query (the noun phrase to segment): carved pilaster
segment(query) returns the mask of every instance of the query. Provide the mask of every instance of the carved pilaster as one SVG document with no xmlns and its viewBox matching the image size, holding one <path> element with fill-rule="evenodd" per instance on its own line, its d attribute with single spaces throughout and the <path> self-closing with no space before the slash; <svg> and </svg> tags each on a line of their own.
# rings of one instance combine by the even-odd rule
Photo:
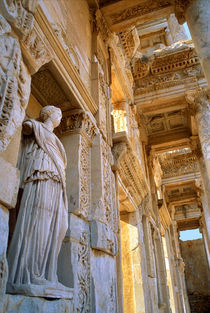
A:
<svg viewBox="0 0 210 313">
<path fill-rule="evenodd" d="M 67 192 L 69 200 L 69 211 L 86 219 L 90 218 L 89 217 L 90 203 L 90 178 L 91 156 L 90 150 L 91 150 L 92 141 L 97 133 L 97 128 L 94 122 L 94 120 L 90 113 L 80 110 L 75 110 L 65 114 L 62 120 L 61 125 L 59 132 L 65 135 L 62 139 L 64 145 L 67 150 L 68 165 L 67 166 L 67 184 L 69 188 Z M 70 150 L 68 154 L 69 148 Z"/>
</svg>

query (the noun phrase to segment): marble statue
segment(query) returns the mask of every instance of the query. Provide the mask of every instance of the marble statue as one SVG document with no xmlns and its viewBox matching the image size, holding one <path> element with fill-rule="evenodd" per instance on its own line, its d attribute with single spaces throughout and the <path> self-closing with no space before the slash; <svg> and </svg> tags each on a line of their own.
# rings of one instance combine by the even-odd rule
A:
<svg viewBox="0 0 210 313">
<path fill-rule="evenodd" d="M 12 293 L 19 293 L 33 296 L 60 297 L 71 297 L 70 289 L 64 286 L 58 282 L 57 273 L 57 262 L 58 256 L 68 225 L 68 216 L 66 190 L 65 181 L 66 155 L 62 144 L 53 132 L 53 129 L 59 125 L 62 117 L 61 110 L 53 106 L 46 106 L 41 110 L 39 120 L 28 119 L 23 124 L 23 145 L 22 152 L 19 163 L 20 173 L 21 173 L 20 186 L 23 190 L 18 218 L 8 254 L 9 276 L 7 287 L 7 292 Z"/>
</svg>

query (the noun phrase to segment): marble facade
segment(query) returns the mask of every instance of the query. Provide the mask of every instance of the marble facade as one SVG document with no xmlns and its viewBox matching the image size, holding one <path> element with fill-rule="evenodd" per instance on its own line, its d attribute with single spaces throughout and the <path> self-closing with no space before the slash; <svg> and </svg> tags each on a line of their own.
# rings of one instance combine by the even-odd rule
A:
<svg viewBox="0 0 210 313">
<path fill-rule="evenodd" d="M 199 228 L 203 236 L 203 256 L 209 260 L 210 202 L 210 133 L 210 107 L 209 30 L 210 6 L 208 0 L 157 0 L 153 1 L 137 0 L 11 0 L 0 0 L 0 313 L 32 312 L 105 313 L 190 313 L 191 307 L 188 286 L 186 282 L 185 265 L 178 233 L 183 230 Z M 63 146 L 67 157 L 66 177 L 67 213 L 68 225 L 59 254 L 57 268 L 58 281 L 67 289 L 66 293 L 58 288 L 52 292 L 54 300 L 50 301 L 52 294 L 40 291 L 35 293 L 6 290 L 9 274 L 7 258 L 18 215 L 21 220 L 20 204 L 21 200 L 20 171 L 17 165 L 23 150 L 22 125 L 25 119 L 37 119 L 41 110 L 44 106 L 55 106 L 62 111 L 61 123 L 54 131 Z M 192 39 L 188 39 L 183 25 L 184 21 L 188 24 Z"/>
</svg>

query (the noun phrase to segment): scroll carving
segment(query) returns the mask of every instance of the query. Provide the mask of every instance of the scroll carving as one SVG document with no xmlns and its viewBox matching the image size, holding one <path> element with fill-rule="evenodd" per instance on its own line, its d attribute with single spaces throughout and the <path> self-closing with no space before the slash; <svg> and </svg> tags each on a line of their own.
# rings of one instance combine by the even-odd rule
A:
<svg viewBox="0 0 210 313">
<path fill-rule="evenodd" d="M 89 161 L 89 145 L 87 141 L 83 136 L 81 140 L 80 160 L 81 165 L 80 170 L 81 170 L 80 175 L 80 207 L 81 213 L 86 219 L 88 216 L 90 205 L 90 192 L 89 188 L 90 184 L 89 177 L 89 170 L 90 166 Z"/>
<path fill-rule="evenodd" d="M 111 153 L 110 147 L 108 146 L 104 140 L 102 140 L 102 148 L 103 168 L 103 173 L 104 193 L 104 203 L 105 217 L 105 221 L 107 224 L 111 224 L 112 222 L 112 215 L 113 211 L 112 204 L 112 199 L 111 180 L 110 182 L 111 176 L 111 166 L 113 163 L 113 157 Z"/>
<path fill-rule="evenodd" d="M 77 299 L 75 305 L 75 312 L 80 313 L 89 313 L 90 311 L 90 270 L 89 249 L 89 237 L 87 233 L 83 231 L 80 238 L 80 242 L 78 250 L 78 275 L 77 273 L 78 279 L 78 290 Z"/>
</svg>

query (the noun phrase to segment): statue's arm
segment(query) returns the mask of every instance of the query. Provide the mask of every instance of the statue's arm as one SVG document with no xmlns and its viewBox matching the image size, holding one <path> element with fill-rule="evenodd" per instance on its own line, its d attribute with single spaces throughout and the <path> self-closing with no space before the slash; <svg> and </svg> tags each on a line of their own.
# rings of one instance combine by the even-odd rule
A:
<svg viewBox="0 0 210 313">
<path fill-rule="evenodd" d="M 28 121 L 23 122 L 23 134 L 26 135 L 31 135 L 33 132 L 33 125 L 31 121 L 30 120 L 26 120 Z"/>
</svg>

